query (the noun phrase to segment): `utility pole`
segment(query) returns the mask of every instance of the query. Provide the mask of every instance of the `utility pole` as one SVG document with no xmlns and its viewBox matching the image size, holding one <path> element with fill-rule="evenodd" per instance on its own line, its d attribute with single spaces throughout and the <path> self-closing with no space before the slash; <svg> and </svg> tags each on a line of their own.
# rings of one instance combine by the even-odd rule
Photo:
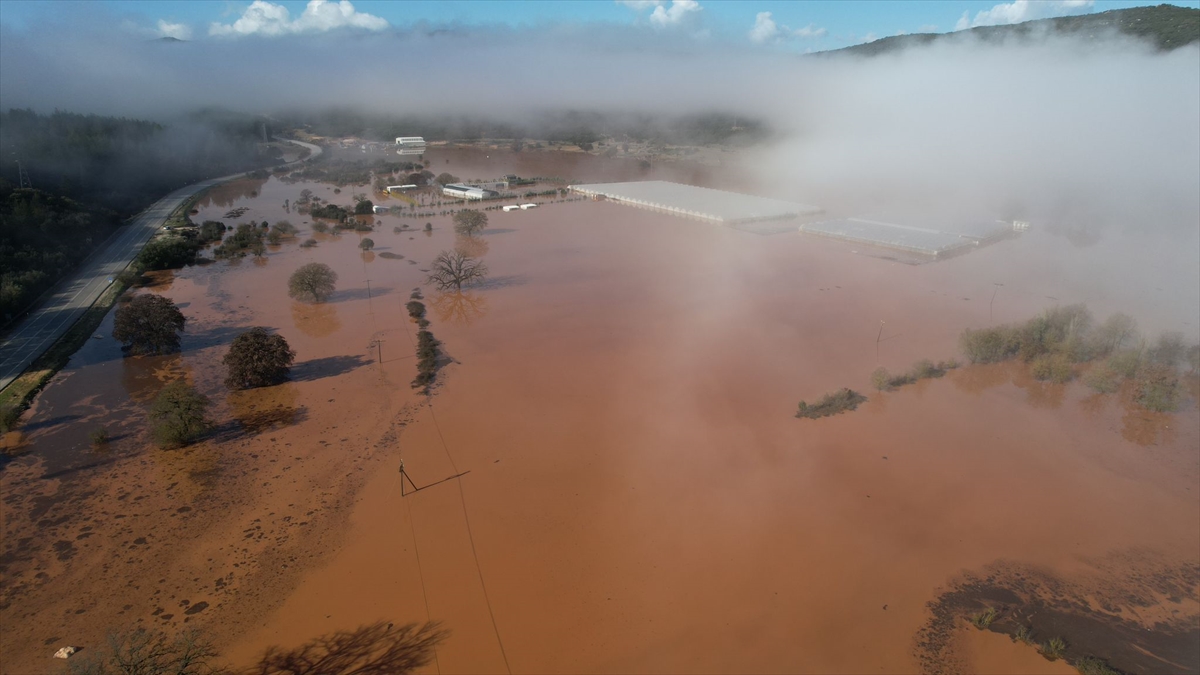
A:
<svg viewBox="0 0 1200 675">
<path fill-rule="evenodd" d="M 401 482 L 402 497 L 406 496 L 404 489 L 404 480 L 407 479 L 412 488 L 413 492 L 419 491 L 419 489 L 412 480 L 410 476 L 406 472 L 403 459 L 400 460 L 399 470 Z"/>
<path fill-rule="evenodd" d="M 999 287 L 1003 287 L 1003 284 L 994 282 L 995 289 L 993 295 L 989 304 L 989 323 L 992 323 L 994 321 L 993 316 L 993 306 L 995 298 L 998 292 Z"/>
</svg>

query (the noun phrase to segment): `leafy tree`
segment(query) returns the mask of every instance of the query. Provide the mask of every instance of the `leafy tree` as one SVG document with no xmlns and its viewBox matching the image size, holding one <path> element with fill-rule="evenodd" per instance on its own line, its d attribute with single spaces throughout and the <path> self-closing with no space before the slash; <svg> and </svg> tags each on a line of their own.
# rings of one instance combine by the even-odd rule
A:
<svg viewBox="0 0 1200 675">
<path fill-rule="evenodd" d="M 457 212 L 453 217 L 454 226 L 457 233 L 467 236 L 474 236 L 485 229 L 488 221 L 487 214 L 481 211 L 470 209 L 464 209 Z"/>
<path fill-rule="evenodd" d="M 161 448 L 170 449 L 181 447 L 194 442 L 210 429 L 212 425 L 207 416 L 207 409 L 210 403 L 208 398 L 199 393 L 185 381 L 179 380 L 166 386 L 155 399 L 150 409 L 151 431 L 152 437 Z"/>
<path fill-rule="evenodd" d="M 354 209 L 354 213 L 357 215 L 372 214 L 374 205 L 372 201 L 365 199 L 358 201 Z"/>
<path fill-rule="evenodd" d="M 365 238 L 359 243 L 359 248 L 365 251 L 368 251 L 374 248 L 375 242 L 370 238 Z"/>
<path fill-rule="evenodd" d="M 292 274 L 288 281 L 289 296 L 298 300 L 310 302 L 323 302 L 334 292 L 337 279 L 337 274 L 326 264 L 313 262 L 303 265 Z"/>
<path fill-rule="evenodd" d="M 443 172 L 435 177 L 435 182 L 442 185 L 457 183 L 459 182 L 459 178 L 447 172 Z"/>
<path fill-rule="evenodd" d="M 1175 371 L 1172 367 L 1159 363 L 1155 363 L 1144 367 L 1137 377 L 1135 401 L 1144 408 L 1157 412 L 1172 412 L 1177 409 L 1184 395 L 1183 388 Z"/>
<path fill-rule="evenodd" d="M 1105 320 L 1096 330 L 1096 339 L 1099 352 L 1105 354 L 1121 350 L 1125 342 L 1135 337 L 1137 329 L 1135 320 L 1127 314 L 1117 313 Z"/>
<path fill-rule="evenodd" d="M 468 286 L 482 281 L 487 276 L 488 270 L 484 263 L 459 251 L 442 251 L 431 264 L 431 271 L 427 280 L 442 290 L 454 289 L 459 291 L 464 285 Z"/>
<path fill-rule="evenodd" d="M 115 313 L 113 337 L 124 344 L 131 354 L 158 354 L 178 351 L 180 344 L 180 333 L 184 328 L 186 319 L 175 304 L 163 296 L 152 294 L 143 294 L 120 306 Z"/>
<path fill-rule="evenodd" d="M 236 390 L 275 385 L 286 380 L 291 366 L 295 358 L 295 352 L 281 335 L 269 333 L 264 327 L 254 327 L 240 334 L 235 338 L 223 360 L 227 368 L 226 387 Z"/>
<path fill-rule="evenodd" d="M 194 241 L 174 236 L 169 236 L 155 239 L 147 243 L 139 253 L 137 260 L 144 269 L 151 270 L 177 269 L 193 263 L 201 246 Z"/>
</svg>

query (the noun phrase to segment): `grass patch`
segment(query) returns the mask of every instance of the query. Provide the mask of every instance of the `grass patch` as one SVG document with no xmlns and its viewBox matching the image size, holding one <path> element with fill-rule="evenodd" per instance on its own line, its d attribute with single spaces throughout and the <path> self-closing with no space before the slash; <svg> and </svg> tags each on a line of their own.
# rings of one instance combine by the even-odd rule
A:
<svg viewBox="0 0 1200 675">
<path fill-rule="evenodd" d="M 1041 652 L 1045 658 L 1052 661 L 1063 657 L 1066 649 L 1066 643 L 1061 637 L 1053 637 L 1043 644 Z"/>
<path fill-rule="evenodd" d="M 983 611 L 972 616 L 970 621 L 977 629 L 987 629 L 994 621 L 998 615 L 998 611 L 992 607 L 988 607 Z"/>
<path fill-rule="evenodd" d="M 799 418 L 815 419 L 834 415 L 853 410 L 868 399 L 864 395 L 847 388 L 843 388 L 835 393 L 827 394 L 817 401 L 810 405 L 804 401 L 800 401 L 798 411 L 795 416 Z"/>
<path fill-rule="evenodd" d="M 1099 658 L 1091 656 L 1080 658 L 1080 659 L 1072 665 L 1083 675 L 1123 675 L 1121 672 L 1111 667 L 1103 660 Z"/>
<path fill-rule="evenodd" d="M 1020 642 L 1027 645 L 1031 645 L 1034 644 L 1032 627 L 1021 625 L 1018 628 L 1012 638 L 1014 642 Z"/>
</svg>

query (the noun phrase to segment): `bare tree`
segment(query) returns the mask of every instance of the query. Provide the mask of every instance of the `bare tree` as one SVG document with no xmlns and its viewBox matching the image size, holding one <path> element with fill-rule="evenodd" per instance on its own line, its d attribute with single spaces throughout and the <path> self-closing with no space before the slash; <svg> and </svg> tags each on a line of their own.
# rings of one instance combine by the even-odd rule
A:
<svg viewBox="0 0 1200 675">
<path fill-rule="evenodd" d="M 171 640 L 165 633 L 139 629 L 129 633 L 110 635 L 106 646 L 86 657 L 68 663 L 69 675 L 227 675 L 231 672 L 212 663 L 219 656 L 210 642 L 196 631 L 185 631 Z"/>
<path fill-rule="evenodd" d="M 459 291 L 464 285 L 469 286 L 482 281 L 488 275 L 488 269 L 484 263 L 459 251 L 444 251 L 436 257 L 431 266 L 431 271 L 427 280 L 442 290 L 454 289 Z"/>
</svg>

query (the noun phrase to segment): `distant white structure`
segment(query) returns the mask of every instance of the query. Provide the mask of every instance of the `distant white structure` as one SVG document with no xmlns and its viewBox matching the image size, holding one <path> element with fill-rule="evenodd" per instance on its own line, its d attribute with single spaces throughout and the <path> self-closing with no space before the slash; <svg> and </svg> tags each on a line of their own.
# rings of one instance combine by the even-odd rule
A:
<svg viewBox="0 0 1200 675">
<path fill-rule="evenodd" d="M 373 205 L 373 213 L 378 214 L 386 214 L 390 212 L 390 208 L 386 206 L 377 205 Z"/>
<path fill-rule="evenodd" d="M 386 190 L 390 193 L 395 192 L 402 192 L 407 190 L 414 189 L 418 187 L 416 184 L 408 184 L 404 185 L 387 186 Z"/>
<path fill-rule="evenodd" d="M 1013 231 L 1018 232 L 1022 232 L 1028 230 L 1030 226 L 1029 221 L 1015 220 L 1011 222 L 1012 224 Z"/>
<path fill-rule="evenodd" d="M 506 205 L 502 207 L 503 212 L 508 212 L 522 208 L 520 205 Z"/>
<path fill-rule="evenodd" d="M 499 192 L 487 189 L 477 186 L 461 184 L 448 184 L 442 187 L 443 195 L 459 199 L 474 200 L 479 200 L 500 196 Z"/>
<path fill-rule="evenodd" d="M 527 210 L 533 208 L 535 208 L 539 205 L 535 203 L 527 203 L 525 204 L 521 204 L 519 208 L 522 210 Z"/>
<path fill-rule="evenodd" d="M 412 148 L 419 147 L 423 148 L 426 144 L 426 143 L 423 137 L 397 137 L 395 140 L 395 146 L 402 148 Z"/>
</svg>

